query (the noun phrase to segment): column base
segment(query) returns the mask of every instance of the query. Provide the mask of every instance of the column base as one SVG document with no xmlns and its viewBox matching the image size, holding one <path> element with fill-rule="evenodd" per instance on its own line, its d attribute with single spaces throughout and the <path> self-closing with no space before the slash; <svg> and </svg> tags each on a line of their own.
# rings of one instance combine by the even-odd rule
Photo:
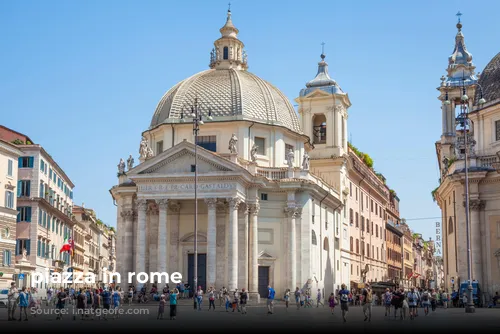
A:
<svg viewBox="0 0 500 334">
<path fill-rule="evenodd" d="M 465 307 L 466 314 L 467 313 L 475 313 L 475 307 L 473 306 L 469 306 L 469 305 Z"/>
<path fill-rule="evenodd" d="M 248 292 L 249 299 L 248 300 L 248 304 L 251 305 L 255 305 L 260 303 L 260 296 L 258 292 Z"/>
</svg>

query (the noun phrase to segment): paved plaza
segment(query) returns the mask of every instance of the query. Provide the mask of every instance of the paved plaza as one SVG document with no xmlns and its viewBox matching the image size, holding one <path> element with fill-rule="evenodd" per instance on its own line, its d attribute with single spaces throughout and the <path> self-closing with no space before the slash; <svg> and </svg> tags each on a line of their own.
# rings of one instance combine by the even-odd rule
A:
<svg viewBox="0 0 500 334">
<path fill-rule="evenodd" d="M 311 308 L 296 310 L 295 306 L 286 310 L 282 302 L 277 302 L 274 314 L 268 315 L 265 305 L 251 306 L 247 307 L 248 315 L 243 315 L 236 312 L 227 313 L 223 307 L 217 307 L 215 311 L 207 311 L 208 305 L 203 305 L 203 311 L 194 311 L 192 303 L 184 300 L 178 305 L 177 320 L 169 320 L 168 305 L 165 310 L 164 320 L 156 320 L 158 307 L 156 302 L 140 305 L 124 306 L 124 312 L 136 314 L 124 314 L 119 319 L 99 320 L 73 320 L 72 311 L 72 305 L 68 307 L 69 314 L 62 320 L 55 320 L 56 316 L 43 314 L 35 318 L 30 316 L 29 321 L 17 322 L 8 322 L 5 308 L 0 308 L 0 328 L 9 330 L 48 329 L 52 332 L 63 331 L 86 331 L 96 329 L 127 329 L 131 330 L 152 329 L 174 329 L 182 331 L 192 329 L 200 329 L 204 332 L 213 332 L 222 330 L 263 329 L 309 329 L 313 330 L 326 329 L 345 329 L 350 332 L 374 332 L 403 330 L 407 332 L 418 332 L 437 329 L 454 330 L 460 329 L 475 330 L 480 329 L 484 332 L 491 332 L 500 330 L 500 309 L 477 309 L 475 314 L 465 314 L 464 309 L 438 309 L 427 316 L 424 315 L 423 309 L 419 309 L 419 317 L 413 320 L 408 319 L 403 321 L 398 318 L 384 316 L 384 308 L 379 306 L 373 308 L 372 322 L 365 322 L 361 306 L 351 307 L 348 316 L 348 322 L 344 324 L 341 317 L 340 308 L 336 308 L 333 316 L 328 307 Z M 43 313 L 48 312 L 54 308 L 43 307 Z M 20 317 L 17 311 L 16 318 Z"/>
</svg>

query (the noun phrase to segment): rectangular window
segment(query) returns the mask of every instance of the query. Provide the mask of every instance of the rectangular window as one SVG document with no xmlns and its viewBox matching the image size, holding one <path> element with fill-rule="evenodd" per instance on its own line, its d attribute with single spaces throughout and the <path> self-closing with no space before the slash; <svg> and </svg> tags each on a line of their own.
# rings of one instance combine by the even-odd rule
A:
<svg viewBox="0 0 500 334">
<path fill-rule="evenodd" d="M 261 200 L 263 201 L 267 201 L 268 199 L 268 194 L 266 193 L 261 193 Z"/>
<path fill-rule="evenodd" d="M 356 228 L 359 228 L 359 216 L 357 212 L 356 211 L 355 218 L 355 224 Z"/>
<path fill-rule="evenodd" d="M 158 141 L 156 144 L 156 153 L 157 155 L 163 152 L 163 141 Z"/>
<path fill-rule="evenodd" d="M 371 212 L 374 212 L 374 204 L 372 199 L 370 202 L 371 208 Z"/>
<path fill-rule="evenodd" d="M 52 179 L 52 175 L 53 173 L 52 168 L 49 168 L 49 179 Z"/>
<path fill-rule="evenodd" d="M 18 181 L 18 197 L 29 197 L 30 195 L 30 180 L 22 180 Z"/>
<path fill-rule="evenodd" d="M 294 150 L 294 146 L 289 144 L 285 144 L 285 155 L 288 154 L 288 153 L 291 149 L 295 154 Z"/>
<path fill-rule="evenodd" d="M 43 159 L 40 159 L 40 169 L 43 173 L 45 169 L 45 164 Z"/>
<path fill-rule="evenodd" d="M 259 137 L 254 137 L 254 145 L 257 146 L 257 151 L 255 152 L 259 155 L 266 155 L 266 153 L 265 138 Z"/>
<path fill-rule="evenodd" d="M 3 266 L 10 267 L 11 263 L 11 251 L 9 250 L 4 250 L 3 255 Z"/>
<path fill-rule="evenodd" d="M 356 253 L 359 254 L 359 241 L 360 240 L 356 239 Z"/>
<path fill-rule="evenodd" d="M 359 188 L 355 187 L 356 193 L 356 198 L 355 196 L 357 202 L 358 200 L 358 189 Z"/>
<path fill-rule="evenodd" d="M 202 147 L 207 150 L 214 152 L 218 151 L 217 150 L 216 141 L 216 136 L 199 136 L 198 139 L 198 146 Z"/>
<path fill-rule="evenodd" d="M 379 234 L 378 225 L 375 225 L 376 238 L 377 236 L 378 238 Z"/>
<path fill-rule="evenodd" d="M 364 203 L 363 198 L 364 200 L 364 196 L 362 192 L 360 192 L 361 203 L 359 204 L 361 204 L 360 207 L 362 211 L 364 209 L 364 205 L 363 205 Z"/>
<path fill-rule="evenodd" d="M 367 233 L 370 233 L 370 223 L 367 219 L 366 224 L 366 229 Z"/>
<path fill-rule="evenodd" d="M 42 226 L 45 227 L 46 227 L 47 219 L 47 213 L 45 212 L 43 212 Z"/>
<path fill-rule="evenodd" d="M 22 255 L 23 250 L 26 249 L 27 255 L 30 255 L 30 240 L 28 239 L 17 239 L 16 242 L 16 250 L 15 255 Z"/>
<path fill-rule="evenodd" d="M 191 171 L 193 174 L 196 170 L 196 165 L 191 165 Z"/>
<path fill-rule="evenodd" d="M 55 231 L 57 235 L 59 232 L 59 222 L 57 219 L 56 224 L 56 230 Z"/>
<path fill-rule="evenodd" d="M 367 251 L 367 257 L 370 258 L 370 245 L 368 244 L 366 245 Z"/>
<path fill-rule="evenodd" d="M 13 160 L 9 159 L 8 160 L 8 167 L 7 176 L 13 176 Z"/>
<path fill-rule="evenodd" d="M 350 197 L 352 197 L 352 182 L 350 182 Z"/>
<path fill-rule="evenodd" d="M 14 207 L 14 193 L 10 191 L 6 191 L 5 194 L 5 207 L 11 209 L 15 208 Z"/>
<path fill-rule="evenodd" d="M 362 215 L 361 217 L 361 229 L 364 233 L 365 227 L 365 219 Z"/>
<path fill-rule="evenodd" d="M 500 141 L 500 119 L 499 121 L 495 121 L 495 127 L 496 141 Z"/>
<path fill-rule="evenodd" d="M 18 162 L 19 168 L 33 168 L 34 162 L 34 157 L 30 156 L 31 157 L 20 157 L 18 158 Z"/>
<path fill-rule="evenodd" d="M 350 237 L 350 251 L 353 252 L 354 245 L 353 244 L 353 237 Z"/>
<path fill-rule="evenodd" d="M 40 238 L 37 242 L 37 256 L 40 257 L 41 255 L 41 242 Z"/>
<path fill-rule="evenodd" d="M 17 212 L 18 210 L 17 222 L 31 222 L 31 207 L 18 207 Z"/>
</svg>

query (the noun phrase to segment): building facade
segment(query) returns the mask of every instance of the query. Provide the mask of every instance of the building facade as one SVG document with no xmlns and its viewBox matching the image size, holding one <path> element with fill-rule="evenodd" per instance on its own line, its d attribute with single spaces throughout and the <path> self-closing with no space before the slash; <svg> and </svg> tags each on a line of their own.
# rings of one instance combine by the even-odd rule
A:
<svg viewBox="0 0 500 334">
<path fill-rule="evenodd" d="M 324 293 L 333 292 L 338 283 L 335 276 L 340 267 L 339 247 L 342 222 L 345 216 L 340 183 L 336 187 L 310 171 L 310 157 L 306 154 L 312 147 L 308 136 L 304 134 L 294 108 L 278 89 L 248 71 L 247 58 L 229 12 L 226 23 L 220 30 L 222 36 L 215 43 L 210 59 L 210 68 L 179 83 L 166 93 L 158 105 L 149 128 L 144 132 L 140 148 L 140 164 L 135 167 L 130 159 L 125 172 L 125 161 L 120 161 L 118 184 L 110 190 L 118 206 L 117 267 L 125 278 L 128 272 L 179 272 L 191 286 L 245 288 L 250 292 L 251 298 L 266 297 L 269 283 L 279 292 L 289 288 L 323 289 Z M 193 120 L 191 113 L 200 111 L 203 118 L 197 145 L 193 144 Z M 194 237 L 198 244 L 198 277 L 194 278 Z M 197 216 L 197 232 L 193 229 Z"/>
<path fill-rule="evenodd" d="M 433 191 L 433 195 L 442 212 L 442 227 L 443 253 L 446 289 L 451 290 L 453 279 L 455 287 L 469 279 L 467 236 L 470 240 L 470 251 L 472 280 L 477 281 L 483 294 L 481 301 L 488 302 L 496 291 L 500 289 L 500 208 L 500 120 L 500 54 L 496 55 L 485 68 L 481 75 L 476 74 L 471 54 L 466 48 L 461 22 L 457 24 L 458 31 L 455 38 L 455 47 L 448 61 L 447 75 L 441 78 L 441 84 L 438 88 L 440 94 L 438 98 L 442 103 L 442 131 L 441 138 L 436 144 L 436 152 L 440 168 L 441 176 L 438 187 Z M 468 236 L 465 216 L 465 159 L 466 148 L 468 159 L 469 197 L 470 219 Z"/>
<path fill-rule="evenodd" d="M 15 269 L 16 243 L 16 239 L 17 199 L 16 192 L 18 176 L 18 158 L 22 153 L 15 145 L 0 139 L 0 186 L 2 189 L 0 192 L 0 273 L 0 289 L 9 287 L 11 281 L 15 280 L 16 268 Z"/>
<path fill-rule="evenodd" d="M 69 267 L 69 253 L 58 253 L 66 238 L 70 238 L 73 225 L 71 218 L 73 190 L 74 185 L 64 172 L 48 153 L 40 145 L 36 144 L 28 137 L 5 127 L 0 127 L 0 137 L 10 139 L 22 153 L 18 160 L 17 203 L 16 244 L 16 260 L 21 275 L 17 277 L 18 286 L 34 286 L 31 282 L 31 272 L 36 271 L 45 275 L 47 270 L 52 271 L 62 270 Z M 46 289 L 46 282 L 43 286 L 39 284 L 37 288 Z"/>
<path fill-rule="evenodd" d="M 404 222 L 399 225 L 399 229 L 402 231 L 403 247 L 403 277 L 402 287 L 406 288 L 410 288 L 411 286 L 415 286 L 413 280 L 415 262 L 413 254 L 413 234 L 409 226 Z"/>
<path fill-rule="evenodd" d="M 386 237 L 387 259 L 387 280 L 394 282 L 397 285 L 401 285 L 401 281 L 403 278 L 403 232 L 398 228 L 399 222 L 389 219 L 386 224 Z"/>
</svg>

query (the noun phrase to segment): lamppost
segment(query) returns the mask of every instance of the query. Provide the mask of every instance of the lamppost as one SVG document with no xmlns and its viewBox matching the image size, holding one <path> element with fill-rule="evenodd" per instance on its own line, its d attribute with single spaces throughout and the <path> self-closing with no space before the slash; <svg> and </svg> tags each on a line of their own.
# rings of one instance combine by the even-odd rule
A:
<svg viewBox="0 0 500 334">
<path fill-rule="evenodd" d="M 465 188 L 465 202 L 466 236 L 467 255 L 468 277 L 468 284 L 467 299 L 468 303 L 465 308 L 466 313 L 474 313 L 475 309 L 473 297 L 471 253 L 470 226 L 470 212 L 469 189 L 468 160 L 469 156 L 468 151 L 468 132 L 470 132 L 470 128 L 468 116 L 469 112 L 468 101 L 469 103 L 469 98 L 466 93 L 465 77 L 463 75 L 462 80 L 462 92 L 460 108 L 460 113 L 456 119 L 456 123 L 462 127 L 463 131 L 463 143 L 459 146 L 463 147 L 464 154 Z M 483 91 L 482 86 L 476 83 L 476 84 L 480 90 L 480 98 L 477 103 L 482 106 L 486 101 L 483 97 Z M 450 105 L 450 101 L 448 99 L 448 93 L 446 93 L 445 102 L 446 105 Z"/>
<path fill-rule="evenodd" d="M 194 218 L 194 264 L 193 281 L 194 285 L 193 288 L 197 290 L 198 266 L 198 247 L 197 232 L 198 228 L 197 224 L 198 208 L 198 193 L 197 189 L 198 177 L 198 166 L 197 164 L 198 160 L 197 155 L 198 137 L 200 126 L 204 124 L 202 117 L 201 110 L 196 97 L 194 100 L 194 104 L 191 108 L 191 116 L 193 124 L 193 129 L 194 141 L 195 145 L 194 152 L 195 157 L 194 170 L 195 175 L 194 182 L 195 207 Z M 212 120 L 211 110 L 209 108 L 207 119 Z M 181 120 L 185 117 L 181 114 Z"/>
</svg>

